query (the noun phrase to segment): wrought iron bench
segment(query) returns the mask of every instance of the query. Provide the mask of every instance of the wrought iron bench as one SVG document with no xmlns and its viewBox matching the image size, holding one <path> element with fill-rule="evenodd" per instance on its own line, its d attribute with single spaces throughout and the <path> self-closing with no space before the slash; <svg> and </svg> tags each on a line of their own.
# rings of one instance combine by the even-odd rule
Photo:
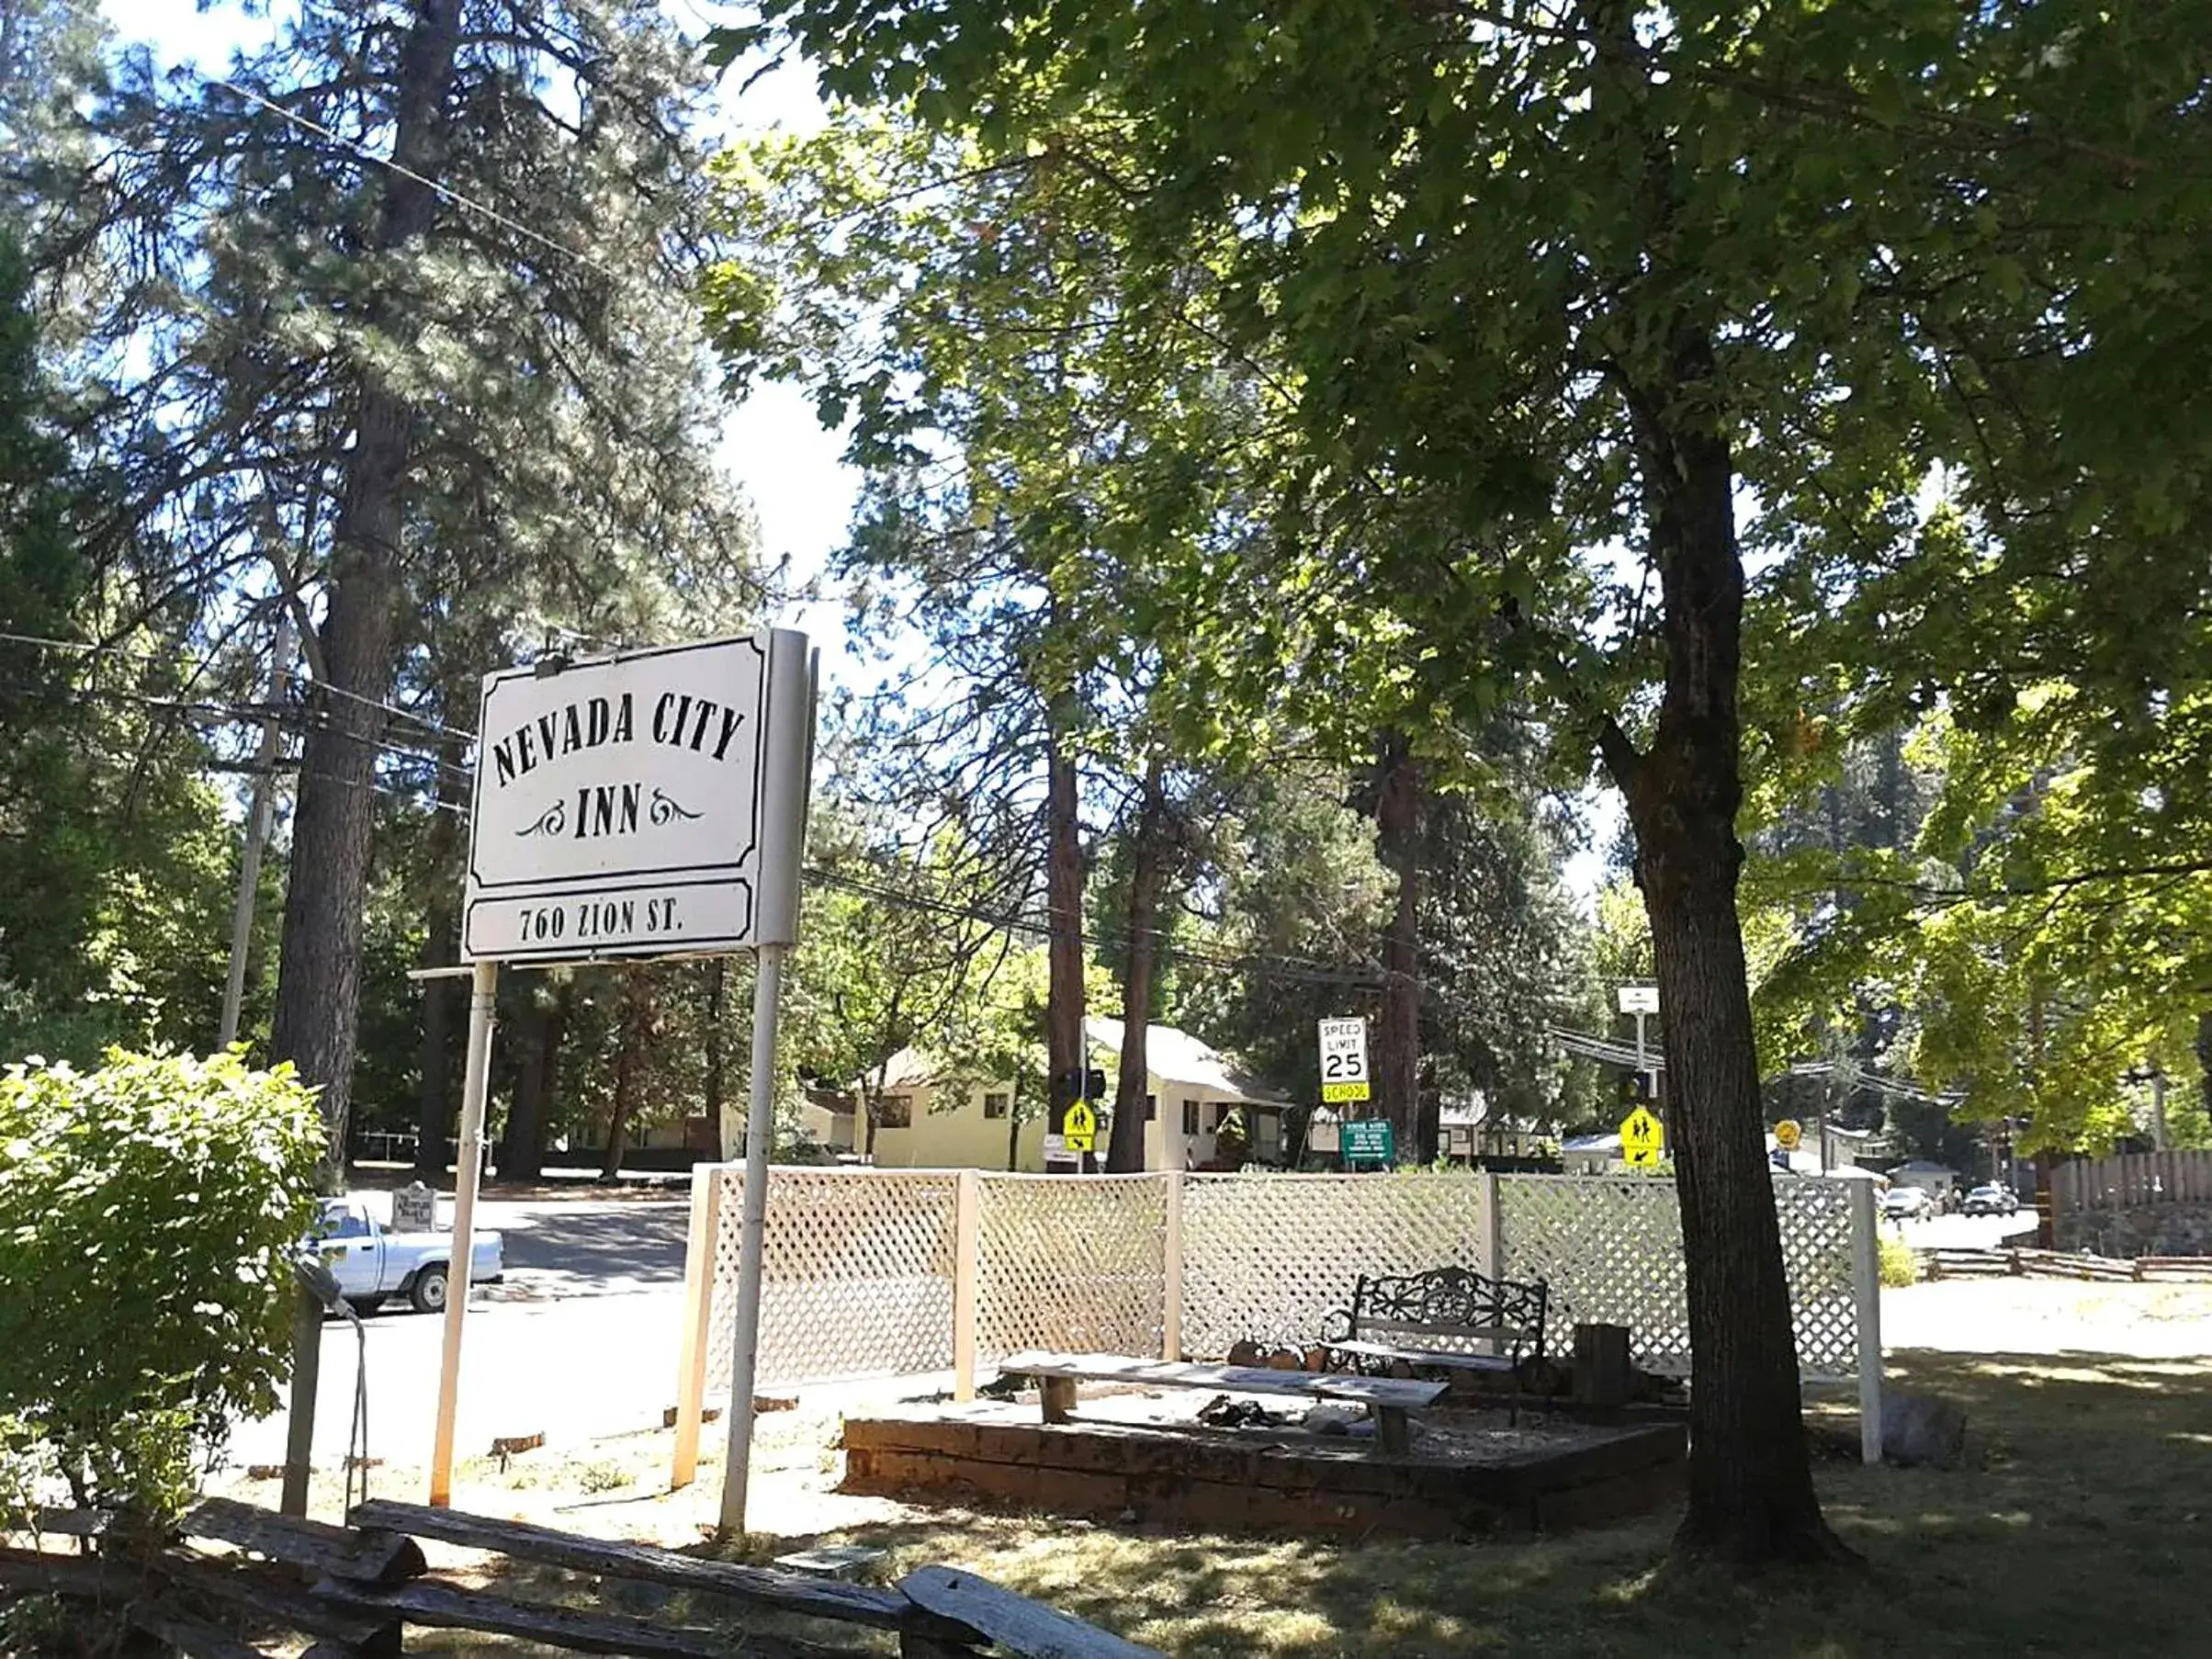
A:
<svg viewBox="0 0 2212 1659">
<path fill-rule="evenodd" d="M 1514 1380 L 1509 1418 L 1516 1422 L 1525 1368 L 1544 1360 L 1549 1292 L 1545 1281 L 1521 1282 L 1498 1280 L 1455 1266 L 1416 1274 L 1360 1276 L 1349 1310 L 1333 1311 L 1324 1322 L 1320 1346 L 1359 1372 L 1387 1375 L 1394 1366 L 1508 1374 Z"/>
</svg>

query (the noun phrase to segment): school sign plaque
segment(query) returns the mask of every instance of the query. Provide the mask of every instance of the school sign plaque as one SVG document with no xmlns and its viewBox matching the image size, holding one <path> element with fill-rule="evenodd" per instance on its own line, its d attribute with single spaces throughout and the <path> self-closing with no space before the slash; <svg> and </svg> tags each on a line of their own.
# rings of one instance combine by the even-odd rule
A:
<svg viewBox="0 0 2212 1659">
<path fill-rule="evenodd" d="M 805 637 L 776 629 L 745 637 L 487 675 L 483 688 L 462 948 L 469 960 L 555 961 L 715 954 L 795 940 L 811 714 Z"/>
</svg>

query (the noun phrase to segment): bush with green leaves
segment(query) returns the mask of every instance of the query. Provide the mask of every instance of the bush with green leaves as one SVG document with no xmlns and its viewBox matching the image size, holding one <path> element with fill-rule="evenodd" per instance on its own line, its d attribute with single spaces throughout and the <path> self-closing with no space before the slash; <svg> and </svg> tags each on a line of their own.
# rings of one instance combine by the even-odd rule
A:
<svg viewBox="0 0 2212 1659">
<path fill-rule="evenodd" d="M 1884 1287 L 1900 1288 L 1918 1283 L 1920 1276 L 1920 1260 L 1918 1253 L 1900 1238 L 1883 1235 L 1879 1240 L 1879 1274 L 1880 1282 Z"/>
<path fill-rule="evenodd" d="M 47 1485 L 66 1488 L 77 1501 L 118 1505 L 160 1518 L 182 1504 L 234 1419 L 273 1411 L 288 1363 L 289 1256 L 310 1224 L 322 1134 L 312 1095 L 288 1066 L 257 1071 L 233 1051 L 205 1058 L 111 1052 L 96 1071 L 33 1060 L 0 1074 L 0 1502 Z"/>
</svg>

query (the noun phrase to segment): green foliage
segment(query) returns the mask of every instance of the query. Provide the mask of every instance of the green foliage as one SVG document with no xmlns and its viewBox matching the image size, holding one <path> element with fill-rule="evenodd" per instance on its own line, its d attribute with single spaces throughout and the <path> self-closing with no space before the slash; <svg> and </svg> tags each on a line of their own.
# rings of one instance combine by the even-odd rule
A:
<svg viewBox="0 0 2212 1659">
<path fill-rule="evenodd" d="M 169 1515 L 188 1496 L 198 1462 L 220 1446 L 231 1418 L 271 1412 L 288 1361 L 288 1254 L 309 1230 L 321 1134 L 311 1095 L 287 1068 L 254 1071 L 235 1051 L 205 1059 L 117 1052 L 93 1072 L 38 1062 L 9 1067 L 0 1081 L 0 1465 L 12 1464 L 15 1481 L 57 1478 L 77 1497 Z"/>
<path fill-rule="evenodd" d="M 1878 1239 L 1879 1283 L 1886 1288 L 1903 1288 L 1918 1282 L 1920 1276 L 1920 1255 L 1901 1238 L 1883 1233 Z"/>
</svg>

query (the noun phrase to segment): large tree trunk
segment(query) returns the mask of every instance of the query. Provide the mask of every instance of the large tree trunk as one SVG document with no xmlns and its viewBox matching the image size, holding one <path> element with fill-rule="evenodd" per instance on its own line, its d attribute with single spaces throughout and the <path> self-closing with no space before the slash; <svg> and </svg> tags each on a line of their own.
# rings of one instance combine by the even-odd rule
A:
<svg viewBox="0 0 2212 1659">
<path fill-rule="evenodd" d="M 1651 920 L 1660 984 L 1668 1083 L 1668 1134 L 1679 1191 L 1693 1364 L 1689 1502 L 1676 1551 L 1743 1563 L 1835 1558 L 1847 1553 L 1827 1528 L 1814 1491 L 1800 1413 L 1797 1361 L 1764 1123 L 1737 897 L 1741 789 L 1738 690 L 1744 579 L 1733 524 L 1732 457 L 1717 420 L 1713 344 L 1704 327 L 1677 317 L 1658 385 L 1627 384 L 1665 608 L 1665 687 L 1651 752 L 1639 756 L 1617 727 L 1603 736 L 1606 762 L 1626 796 L 1639 847 L 1637 874 Z"/>
<path fill-rule="evenodd" d="M 1048 1066 L 1047 1133 L 1061 1134 L 1068 1104 L 1079 1097 L 1088 1057 L 1084 1037 L 1084 951 L 1081 934 L 1083 872 L 1079 835 L 1078 780 L 1076 761 L 1056 733 L 1048 763 L 1046 876 L 1049 937 L 1046 1031 Z"/>
<path fill-rule="evenodd" d="M 624 968 L 624 1008 L 622 1030 L 615 1066 L 613 1100 L 606 1146 L 599 1176 L 604 1182 L 618 1179 L 635 1110 L 647 1044 L 656 1021 L 650 968 L 641 964 Z"/>
<path fill-rule="evenodd" d="M 1437 1155 L 1433 1125 L 1425 1141 L 1418 1082 L 1420 1044 L 1418 931 L 1421 866 L 1419 843 L 1423 793 L 1417 765 L 1402 734 L 1386 734 L 1381 747 L 1376 814 L 1379 855 L 1398 879 L 1395 907 L 1382 945 L 1383 995 L 1372 1070 L 1381 1105 L 1391 1123 L 1399 1159 L 1427 1163 Z"/>
<path fill-rule="evenodd" d="M 527 1013 L 517 1022 L 522 1058 L 497 1162 L 502 1182 L 535 1182 L 541 1178 L 560 1056 L 570 1012 L 570 988 L 565 981 L 555 986 L 547 1000 L 530 998 Z"/>
<path fill-rule="evenodd" d="M 1157 914 L 1169 827 L 1160 762 L 1156 758 L 1147 768 L 1133 833 L 1123 996 L 1123 1024 L 1107 1168 L 1112 1173 L 1141 1173 L 1146 1167 L 1148 1085 L 1147 1039 L 1157 959 Z"/>
<path fill-rule="evenodd" d="M 403 524 L 402 493 L 412 449 L 413 410 L 372 369 L 363 369 L 355 397 L 352 447 L 347 457 L 320 645 L 326 681 L 315 684 L 294 821 L 272 1049 L 318 1089 L 328 1144 L 325 1180 L 343 1179 L 357 1026 L 363 912 L 370 845 L 373 765 L 391 678 L 394 627 L 402 592 L 399 557 Z M 382 204 L 368 252 L 392 251 L 430 231 L 439 198 L 429 181 L 441 173 L 461 0 L 418 0 L 398 70 L 392 168 L 381 174 Z M 388 306 L 371 298 L 362 318 L 371 329 L 399 324 Z"/>
<path fill-rule="evenodd" d="M 442 1181 L 448 1168 L 445 1145 L 454 1121 L 455 1033 L 462 1025 L 468 995 L 465 979 L 451 976 L 428 978 L 422 983 L 423 1032 L 419 1050 L 416 1174 L 434 1185 Z M 457 961 L 459 942 L 460 813 L 467 796 L 457 770 L 440 769 L 436 796 L 442 809 L 434 812 L 428 830 L 429 856 L 434 880 L 446 885 L 446 891 L 432 897 L 422 965 L 433 970 L 451 969 Z M 441 743 L 440 759 L 457 770 L 459 754 Z"/>
</svg>

